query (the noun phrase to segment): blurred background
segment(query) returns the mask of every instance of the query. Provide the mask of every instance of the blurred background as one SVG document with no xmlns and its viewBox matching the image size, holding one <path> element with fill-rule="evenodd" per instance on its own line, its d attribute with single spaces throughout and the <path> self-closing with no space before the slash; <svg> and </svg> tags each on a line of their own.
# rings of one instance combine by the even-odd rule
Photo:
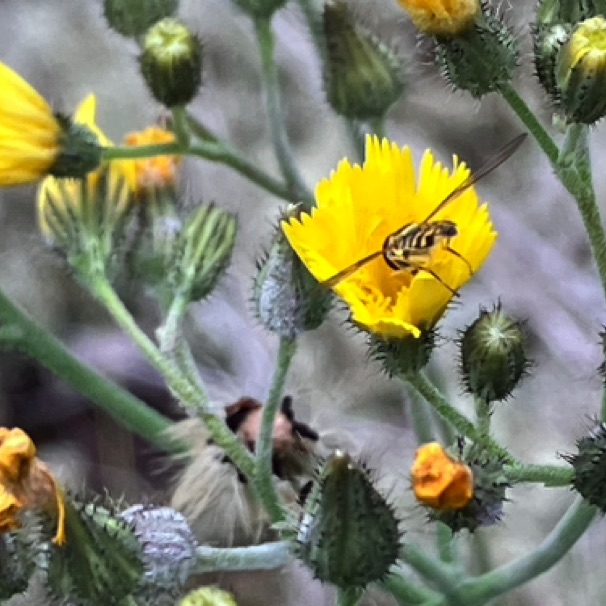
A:
<svg viewBox="0 0 606 606">
<path fill-rule="evenodd" d="M 489 204 L 500 239 L 486 266 L 462 292 L 461 301 L 442 322 L 443 343 L 432 362 L 432 371 L 451 399 L 465 409 L 468 405 L 456 373 L 457 353 L 453 338 L 476 317 L 479 307 L 501 301 L 506 312 L 526 321 L 534 369 L 510 401 L 496 407 L 493 424 L 496 437 L 527 463 L 557 463 L 559 453 L 569 452 L 599 410 L 601 394 L 599 332 L 604 321 L 603 298 L 579 215 L 533 141 L 528 140 L 518 153 L 479 185 L 480 194 Z M 68 114 L 89 91 L 98 96 L 98 123 L 114 142 L 159 120 L 163 109 L 149 98 L 137 67 L 137 46 L 106 28 L 100 0 L 2 0 L 0 7 L 0 59 L 24 76 L 58 110 Z M 244 395 L 265 399 L 272 374 L 277 338 L 262 331 L 249 304 L 255 261 L 267 245 L 282 202 L 222 166 L 202 161 L 185 161 L 182 192 L 192 201 L 212 201 L 239 214 L 240 229 L 232 266 L 212 300 L 194 307 L 187 331 L 216 405 L 224 406 Z M 144 497 L 166 500 L 175 471 L 166 456 L 126 432 L 35 363 L 11 352 L 0 354 L 0 424 L 25 428 L 36 440 L 43 456 L 71 486 L 87 485 L 134 502 Z M 429 529 L 408 495 L 399 497 L 409 486 L 408 474 L 416 444 L 408 411 L 411 401 L 399 383 L 387 381 L 376 364 L 367 362 L 363 340 L 344 329 L 338 312 L 321 329 L 305 335 L 287 387 L 294 397 L 297 415 L 317 427 L 347 429 L 380 472 L 406 515 L 409 536 L 422 541 Z M 180 417 L 162 383 L 43 243 L 37 232 L 34 187 L 0 191 L 0 281 L 2 288 L 81 357 L 172 418 Z M 387 133 L 394 141 L 411 146 L 417 159 L 428 146 L 447 164 L 454 152 L 475 168 L 523 129 L 505 103 L 495 95 L 479 103 L 462 93 L 452 92 L 440 77 L 428 50 L 394 0 L 351 0 L 359 20 L 399 53 L 405 64 L 406 93 L 388 114 Z M 204 85 L 191 110 L 210 127 L 273 175 L 279 174 L 269 136 L 263 100 L 258 51 L 249 19 L 224 0 L 181 0 L 180 15 L 204 43 Z M 321 66 L 301 12 L 292 2 L 273 19 L 278 39 L 277 52 L 290 140 L 309 187 L 328 174 L 344 156 L 355 157 L 347 129 L 326 103 L 322 90 Z M 527 553 L 551 530 L 573 499 L 571 492 L 534 487 L 512 489 L 501 525 L 478 531 L 468 550 L 476 570 L 485 570 Z M 593 563 L 606 549 L 606 526 L 598 520 L 570 554 L 547 574 L 496 602 L 503 606 L 567 606 L 603 602 L 606 580 Z M 222 585 L 237 589 L 243 604 L 329 604 L 318 585 L 300 573 L 270 577 L 252 574 L 240 579 L 223 576 Z M 500 11 L 519 36 L 523 52 L 516 87 L 546 125 L 551 122 L 550 104 L 534 79 L 529 30 L 535 3 L 512 0 L 498 5 Z M 120 293 L 150 333 L 159 319 L 152 299 L 122 283 Z M 605 132 L 597 127 L 591 135 L 596 190 L 600 201 L 605 190 Z M 391 604 L 377 595 L 367 603 Z"/>
</svg>

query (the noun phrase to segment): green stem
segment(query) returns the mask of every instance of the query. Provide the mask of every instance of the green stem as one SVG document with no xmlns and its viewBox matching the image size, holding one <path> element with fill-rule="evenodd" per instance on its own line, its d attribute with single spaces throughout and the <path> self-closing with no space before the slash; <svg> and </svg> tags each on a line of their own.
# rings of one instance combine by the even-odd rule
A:
<svg viewBox="0 0 606 606">
<path fill-rule="evenodd" d="M 188 153 L 195 156 L 201 157 L 209 161 L 221 163 L 231 168 L 242 175 L 255 184 L 278 197 L 287 201 L 294 202 L 298 201 L 299 197 L 291 191 L 289 187 L 266 173 L 256 165 L 234 151 L 225 144 L 208 142 L 200 142 L 193 145 Z"/>
<path fill-rule="evenodd" d="M 361 599 L 364 592 L 360 589 L 337 589 L 337 597 L 336 606 L 357 606 Z"/>
<path fill-rule="evenodd" d="M 387 592 L 391 594 L 400 606 L 444 606 L 444 598 L 429 589 L 422 587 L 397 573 L 392 573 L 385 580 L 381 582 L 381 587 Z"/>
<path fill-rule="evenodd" d="M 270 128 L 275 152 L 279 166 L 288 186 L 292 198 L 309 201 L 312 197 L 304 183 L 294 159 L 291 147 L 287 135 L 281 99 L 278 72 L 274 54 L 275 46 L 275 40 L 271 25 L 271 18 L 259 18 L 254 21 L 256 35 L 261 55 L 262 70 L 265 86 L 267 110 L 270 124 Z"/>
<path fill-rule="evenodd" d="M 381 116 L 383 117 L 373 119 L 370 123 L 370 126 L 373 133 L 381 139 L 386 137 L 386 131 L 385 116 Z"/>
<path fill-rule="evenodd" d="M 172 108 L 173 129 L 177 142 L 185 148 L 189 148 L 190 138 L 190 131 L 188 127 L 187 116 L 185 108 L 182 106 Z"/>
<path fill-rule="evenodd" d="M 585 532 L 595 517 L 597 510 L 579 498 L 569 509 L 549 535 L 545 539 L 533 552 L 515 561 L 467 582 L 462 591 L 463 595 L 473 604 L 484 604 L 498 596 L 506 593 L 541 575 L 555 565 L 563 556 L 567 554 L 577 541 Z"/>
<path fill-rule="evenodd" d="M 589 240 L 590 245 L 598 270 L 603 290 L 606 298 L 606 237 L 592 182 L 590 158 L 587 148 L 587 127 L 583 125 L 570 125 L 567 131 L 565 143 L 556 170 L 556 174 L 575 199 Z"/>
<path fill-rule="evenodd" d="M 183 375 L 180 370 L 172 361 L 165 358 L 160 351 L 147 335 L 140 329 L 113 289 L 111 285 L 104 277 L 98 276 L 90 280 L 88 285 L 91 291 L 106 308 L 117 323 L 141 350 L 152 365 L 162 374 L 169 388 L 182 403 L 185 408 L 196 413 L 205 423 L 215 443 L 221 447 L 240 470 L 248 477 L 253 479 L 255 471 L 254 460 L 240 440 L 234 435 L 223 421 L 206 410 L 208 400 L 206 394 L 196 385 L 189 382 Z"/>
<path fill-rule="evenodd" d="M 469 419 L 452 407 L 445 397 L 429 380 L 423 372 L 411 374 L 400 377 L 410 384 L 432 407 L 439 415 L 452 425 L 457 432 L 461 435 L 467 437 L 476 443 L 482 443 L 490 453 L 497 457 L 501 458 L 504 462 L 514 463 L 515 461 L 510 453 L 493 439 L 489 437 L 482 436 Z"/>
<path fill-rule="evenodd" d="M 441 522 L 437 522 L 437 541 L 438 551 L 440 558 L 444 563 L 451 564 L 455 561 L 454 535 L 451 529 L 445 524 Z"/>
<path fill-rule="evenodd" d="M 559 151 L 557 146 L 549 134 L 536 117 L 525 102 L 510 84 L 504 84 L 499 89 L 501 94 L 518 117 L 535 139 L 551 163 L 555 166 L 558 159 Z"/>
<path fill-rule="evenodd" d="M 283 567 L 291 561 L 290 544 L 285 541 L 245 547 L 231 548 L 218 548 L 203 546 L 197 547 L 197 562 L 194 573 L 198 574 L 212 572 L 227 572 L 261 570 L 275 570 Z"/>
<path fill-rule="evenodd" d="M 602 396 L 601 415 L 600 419 L 603 421 L 606 421 L 606 385 L 603 390 Z"/>
<path fill-rule="evenodd" d="M 412 568 L 421 576 L 427 580 L 439 590 L 443 594 L 446 599 L 446 603 L 450 606 L 469 606 L 469 604 L 461 599 L 459 587 L 463 579 L 459 570 L 448 564 L 442 562 L 429 553 L 424 549 L 417 546 L 411 543 L 407 543 L 403 547 L 400 554 L 401 559 Z"/>
<path fill-rule="evenodd" d="M 170 452 L 182 451 L 184 447 L 169 438 L 166 433 L 172 422 L 155 411 L 114 383 L 102 377 L 74 357 L 61 342 L 34 323 L 31 318 L 0 291 L 0 320 L 4 326 L 4 336 L 10 335 L 11 339 L 4 342 L 39 362 L 63 380 L 78 392 L 89 399 L 128 429 L 159 447 Z M 5 329 L 11 327 L 10 331 Z"/>
<path fill-rule="evenodd" d="M 516 465 L 506 465 L 503 470 L 507 478 L 510 483 L 541 483 L 548 487 L 557 487 L 570 486 L 575 472 L 570 468 L 541 465 L 537 465 L 515 464 Z"/>
<path fill-rule="evenodd" d="M 198 138 L 205 141 L 218 142 L 219 138 L 199 120 L 189 113 L 187 113 L 186 118 L 188 127 L 193 134 Z"/>
<path fill-rule="evenodd" d="M 490 434 L 490 426 L 492 409 L 490 403 L 483 399 L 475 397 L 474 399 L 477 423 L 477 430 L 480 435 L 488 438 Z"/>
<path fill-rule="evenodd" d="M 109 147 L 103 149 L 103 157 L 105 161 L 118 160 L 126 159 L 131 160 L 142 159 L 166 155 L 183 155 L 188 153 L 187 147 L 177 142 L 172 143 L 162 143 L 150 145 L 122 147 L 123 146 Z"/>
<path fill-rule="evenodd" d="M 284 520 L 285 514 L 281 505 L 281 501 L 275 487 L 272 462 L 274 425 L 276 416 L 280 407 L 286 377 L 296 351 L 296 339 L 283 337 L 280 341 L 276 369 L 268 399 L 264 407 L 260 434 L 257 445 L 256 460 L 257 464 L 255 482 L 258 494 L 273 522 L 278 522 Z"/>
</svg>

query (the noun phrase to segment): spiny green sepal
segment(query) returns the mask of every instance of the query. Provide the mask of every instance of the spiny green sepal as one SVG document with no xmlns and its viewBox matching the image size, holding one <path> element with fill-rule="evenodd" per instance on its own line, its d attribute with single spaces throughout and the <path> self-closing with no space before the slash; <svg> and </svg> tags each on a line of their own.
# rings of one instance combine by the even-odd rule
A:
<svg viewBox="0 0 606 606">
<path fill-rule="evenodd" d="M 364 466 L 357 463 L 347 454 L 337 451 L 327 459 L 307 500 L 298 530 L 295 553 L 311 570 L 316 578 L 345 590 L 362 588 L 371 583 L 385 578 L 398 558 L 401 536 L 393 509 L 375 487 L 369 472 Z"/>
</svg>

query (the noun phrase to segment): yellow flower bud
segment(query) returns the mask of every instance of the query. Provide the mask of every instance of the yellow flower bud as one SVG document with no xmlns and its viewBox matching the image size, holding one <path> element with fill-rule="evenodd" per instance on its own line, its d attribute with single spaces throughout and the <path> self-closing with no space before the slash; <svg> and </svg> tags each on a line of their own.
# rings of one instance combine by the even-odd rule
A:
<svg viewBox="0 0 606 606">
<path fill-rule="evenodd" d="M 481 11 L 481 6 L 479 0 L 398 0 L 399 4 L 407 11 L 416 27 L 422 32 L 430 35 L 441 36 L 453 36 L 463 33 L 472 26 L 476 17 Z"/>
</svg>

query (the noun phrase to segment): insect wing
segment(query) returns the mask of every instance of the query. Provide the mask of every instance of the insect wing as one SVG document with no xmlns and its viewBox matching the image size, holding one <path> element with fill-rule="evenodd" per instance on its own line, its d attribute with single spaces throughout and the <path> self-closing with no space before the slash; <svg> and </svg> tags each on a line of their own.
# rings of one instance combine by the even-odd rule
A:
<svg viewBox="0 0 606 606">
<path fill-rule="evenodd" d="M 369 262 L 382 255 L 384 251 L 380 250 L 369 255 L 357 261 L 353 264 L 342 270 L 330 278 L 320 283 L 323 287 L 332 288 L 342 281 L 356 272 Z"/>
<path fill-rule="evenodd" d="M 421 226 L 429 221 L 442 209 L 454 201 L 467 190 L 502 164 L 516 151 L 526 138 L 527 134 L 523 133 L 510 141 L 497 153 L 476 171 L 468 177 L 440 202 L 436 207 L 421 223 Z"/>
</svg>

